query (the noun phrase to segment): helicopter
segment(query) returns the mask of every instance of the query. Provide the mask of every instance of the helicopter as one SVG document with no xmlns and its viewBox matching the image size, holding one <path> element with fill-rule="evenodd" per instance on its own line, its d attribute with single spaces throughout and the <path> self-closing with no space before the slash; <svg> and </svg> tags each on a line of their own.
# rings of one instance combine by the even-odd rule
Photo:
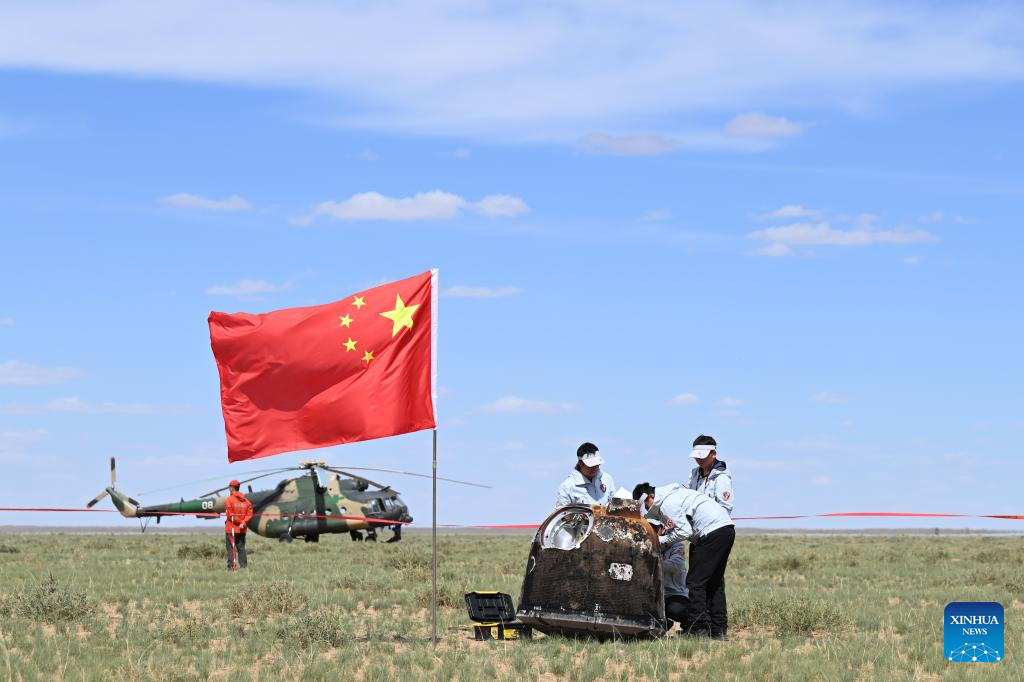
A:
<svg viewBox="0 0 1024 682">
<path fill-rule="evenodd" d="M 306 461 L 294 466 L 269 470 L 239 482 L 244 485 L 258 479 L 290 471 L 303 471 L 303 474 L 282 480 L 271 490 L 253 491 L 251 484 L 245 495 L 253 506 L 254 516 L 249 527 L 259 535 L 289 543 L 300 536 L 307 542 L 318 542 L 322 534 L 349 533 L 353 541 L 367 540 L 376 542 L 378 529 L 389 526 L 394 533 L 387 542 L 400 541 L 402 525 L 413 522 L 407 506 L 392 487 L 319 461 Z M 199 518 L 216 518 L 225 511 L 227 485 L 193 499 L 154 505 L 145 505 L 116 488 L 116 458 L 110 457 L 111 485 L 86 504 L 90 509 L 108 495 L 117 509 L 125 518 L 143 519 L 143 531 L 152 517 L 159 523 L 164 515 L 193 515 Z M 366 467 L 346 467 L 352 469 L 375 471 L 429 478 L 424 474 Z M 439 481 L 486 488 L 491 486 L 437 477 Z M 327 472 L 326 486 L 321 481 L 319 471 Z"/>
</svg>

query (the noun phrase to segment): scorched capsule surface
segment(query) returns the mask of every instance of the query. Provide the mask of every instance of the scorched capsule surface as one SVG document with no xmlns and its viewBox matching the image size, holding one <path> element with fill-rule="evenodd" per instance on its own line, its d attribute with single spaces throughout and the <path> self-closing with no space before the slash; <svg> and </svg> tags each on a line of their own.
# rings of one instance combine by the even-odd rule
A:
<svg viewBox="0 0 1024 682">
<path fill-rule="evenodd" d="M 537 530 L 529 556 L 517 615 L 520 620 L 547 634 L 606 637 L 657 637 L 666 630 L 660 548 L 657 534 L 641 515 L 637 501 L 614 499 L 608 507 L 572 505 L 556 509 Z"/>
</svg>

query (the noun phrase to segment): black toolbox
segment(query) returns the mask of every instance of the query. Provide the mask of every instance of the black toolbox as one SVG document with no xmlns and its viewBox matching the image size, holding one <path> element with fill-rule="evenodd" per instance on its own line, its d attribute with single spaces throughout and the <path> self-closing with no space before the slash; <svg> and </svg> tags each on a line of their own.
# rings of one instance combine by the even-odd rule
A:
<svg viewBox="0 0 1024 682">
<path fill-rule="evenodd" d="M 465 595 L 465 601 L 470 619 L 474 621 L 474 635 L 476 640 L 508 640 L 532 637 L 532 627 L 515 621 L 515 609 L 510 595 L 494 591 L 474 591 Z"/>
</svg>

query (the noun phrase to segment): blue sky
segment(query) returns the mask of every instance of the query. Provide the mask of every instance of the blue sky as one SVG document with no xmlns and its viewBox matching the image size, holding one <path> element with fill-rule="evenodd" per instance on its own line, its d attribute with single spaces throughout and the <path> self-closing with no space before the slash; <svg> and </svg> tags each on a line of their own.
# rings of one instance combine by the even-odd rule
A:
<svg viewBox="0 0 1024 682">
<path fill-rule="evenodd" d="M 120 486 L 130 493 L 307 458 L 429 472 L 429 433 L 228 466 L 206 318 L 210 310 L 255 312 L 331 301 L 380 282 L 440 268 L 440 474 L 491 483 L 493 491 L 443 487 L 438 516 L 447 524 L 541 521 L 582 440 L 596 441 L 620 485 L 687 479 L 689 442 L 700 433 L 714 434 L 735 473 L 738 516 L 872 510 L 1017 514 L 1024 419 L 1021 408 L 1021 211 L 1024 189 L 1021 8 L 1007 3 L 716 3 L 713 9 L 670 3 L 421 3 L 357 4 L 289 3 L 89 3 L 9 3 L 0 10 L 0 184 L 3 266 L 0 270 L 0 496 L 4 506 L 80 506 L 106 484 L 106 457 L 118 456 Z M 393 477 L 419 521 L 429 522 L 429 485 Z M 97 523 L 111 517 L 6 513 L 0 523 Z M 141 498 L 154 503 L 214 486 L 198 485 Z M 876 522 L 803 521 L 811 527 L 862 527 Z M 950 523 L 1015 529 L 1014 521 Z"/>
</svg>

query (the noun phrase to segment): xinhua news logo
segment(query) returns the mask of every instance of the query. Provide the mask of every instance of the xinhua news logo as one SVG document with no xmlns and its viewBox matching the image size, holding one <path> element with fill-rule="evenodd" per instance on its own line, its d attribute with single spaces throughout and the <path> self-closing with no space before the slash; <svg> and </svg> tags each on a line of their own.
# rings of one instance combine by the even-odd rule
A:
<svg viewBox="0 0 1024 682">
<path fill-rule="evenodd" d="M 944 654 L 948 662 L 998 662 L 1004 658 L 1004 608 L 999 602 L 951 602 L 944 609 Z"/>
</svg>

